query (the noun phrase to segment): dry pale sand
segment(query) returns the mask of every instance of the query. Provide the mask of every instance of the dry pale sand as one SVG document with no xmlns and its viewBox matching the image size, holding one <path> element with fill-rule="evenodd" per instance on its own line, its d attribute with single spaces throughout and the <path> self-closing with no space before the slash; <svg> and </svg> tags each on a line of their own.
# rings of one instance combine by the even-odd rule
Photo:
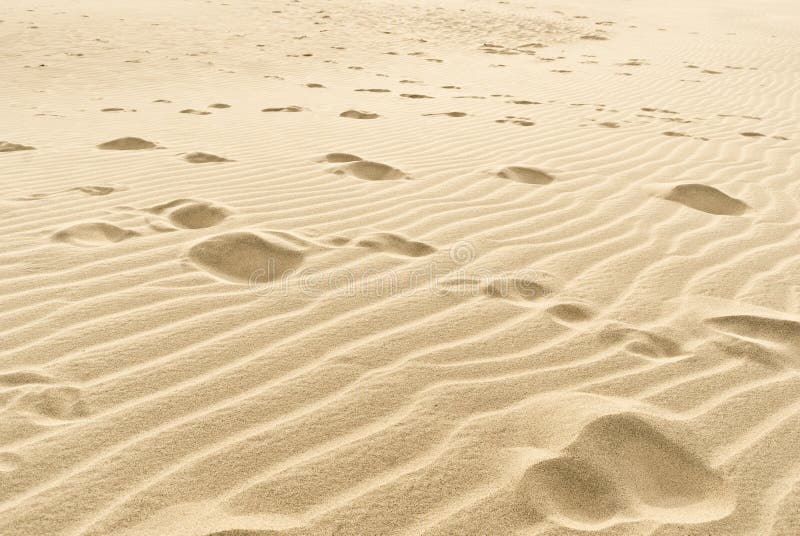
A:
<svg viewBox="0 0 800 536">
<path fill-rule="evenodd" d="M 9 536 L 524 535 L 798 535 L 800 529 L 800 6 L 795 0 L 560 1 L 362 0 L 3 0 L 0 12 L 0 229 L 0 534 Z"/>
</svg>

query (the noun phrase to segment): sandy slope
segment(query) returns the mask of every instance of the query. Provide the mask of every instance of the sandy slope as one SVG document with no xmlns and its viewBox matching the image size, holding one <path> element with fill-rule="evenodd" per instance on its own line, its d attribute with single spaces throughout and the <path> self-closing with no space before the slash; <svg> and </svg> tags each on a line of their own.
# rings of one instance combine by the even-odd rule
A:
<svg viewBox="0 0 800 536">
<path fill-rule="evenodd" d="M 0 535 L 545 535 L 591 533 L 614 535 L 800 535 L 800 45 L 800 8 L 795 1 L 700 0 L 607 2 L 260 0 L 203 1 L 5 0 L 0 15 L 0 229 Z"/>
</svg>

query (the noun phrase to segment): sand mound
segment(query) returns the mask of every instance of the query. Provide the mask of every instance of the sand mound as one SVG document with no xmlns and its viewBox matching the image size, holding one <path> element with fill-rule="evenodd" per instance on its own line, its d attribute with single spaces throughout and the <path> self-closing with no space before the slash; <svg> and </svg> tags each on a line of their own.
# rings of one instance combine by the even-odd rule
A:
<svg viewBox="0 0 800 536">
<path fill-rule="evenodd" d="M 380 115 L 376 113 L 367 112 L 355 110 L 350 109 L 339 114 L 340 117 L 359 119 L 374 119 L 380 117 Z"/>
<path fill-rule="evenodd" d="M 138 150 L 151 149 L 157 146 L 155 143 L 136 137 L 123 137 L 97 145 L 97 149 L 108 150 Z"/>
<path fill-rule="evenodd" d="M 303 262 L 304 254 L 292 245 L 276 236 L 264 236 L 250 232 L 233 232 L 210 237 L 196 244 L 189 251 L 189 258 L 199 267 L 216 276 L 235 283 L 264 282 L 286 277 Z"/>
<path fill-rule="evenodd" d="M 207 153 L 199 152 L 191 152 L 183 158 L 188 162 L 197 164 L 201 163 L 222 162 L 230 162 L 231 160 L 211 154 Z"/>
<path fill-rule="evenodd" d="M 750 208 L 747 204 L 740 200 L 729 196 L 714 187 L 700 184 L 684 184 L 673 187 L 669 193 L 664 196 L 664 199 L 680 203 L 694 209 L 716 215 L 742 215 Z"/>
<path fill-rule="evenodd" d="M 543 185 L 550 184 L 554 179 L 550 174 L 534 168 L 519 166 L 509 166 L 497 172 L 497 176 L 506 179 L 521 183 Z"/>
<path fill-rule="evenodd" d="M 29 150 L 33 150 L 36 148 L 29 146 L 4 141 L 0 141 L 0 152 L 12 152 Z"/>
<path fill-rule="evenodd" d="M 52 235 L 53 240 L 83 246 L 92 246 L 118 242 L 137 236 L 136 232 L 123 229 L 113 224 L 102 222 L 92 222 L 77 224 L 61 230 Z"/>
<path fill-rule="evenodd" d="M 391 180 L 400 180 L 409 178 L 405 173 L 395 168 L 388 165 L 376 162 L 360 160 L 348 163 L 337 170 L 337 173 L 342 173 L 364 180 L 376 181 Z"/>
<path fill-rule="evenodd" d="M 360 239 L 356 242 L 357 246 L 371 249 L 377 251 L 405 256 L 416 257 L 425 256 L 433 253 L 437 249 L 423 242 L 409 240 L 397 234 L 389 233 L 375 233 Z"/>
</svg>

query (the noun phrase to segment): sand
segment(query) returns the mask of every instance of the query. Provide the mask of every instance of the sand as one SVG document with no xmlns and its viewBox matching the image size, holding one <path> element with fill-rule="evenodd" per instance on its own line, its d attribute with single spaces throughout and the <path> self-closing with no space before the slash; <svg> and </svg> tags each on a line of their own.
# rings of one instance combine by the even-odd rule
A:
<svg viewBox="0 0 800 536">
<path fill-rule="evenodd" d="M 791 0 L 576 1 L 402 0 L 139 0 L 5 0 L 0 15 L 0 333 L 0 534 L 11 536 L 523 535 L 792 536 L 800 533 L 800 8 Z"/>
</svg>

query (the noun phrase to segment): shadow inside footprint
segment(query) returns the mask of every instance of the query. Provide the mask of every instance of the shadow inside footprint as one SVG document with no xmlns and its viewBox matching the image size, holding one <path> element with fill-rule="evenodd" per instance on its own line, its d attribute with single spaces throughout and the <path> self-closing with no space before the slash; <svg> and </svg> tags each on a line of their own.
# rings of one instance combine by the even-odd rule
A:
<svg viewBox="0 0 800 536">
<path fill-rule="evenodd" d="M 357 119 L 374 119 L 380 117 L 380 114 L 350 109 L 339 114 L 340 117 L 350 118 Z"/>
<path fill-rule="evenodd" d="M 359 179 L 372 181 L 399 180 L 410 179 L 409 176 L 400 170 L 388 165 L 376 162 L 361 160 L 347 163 L 334 171 L 334 173 L 341 174 L 345 174 Z"/>
<path fill-rule="evenodd" d="M 497 172 L 497 176 L 505 179 L 527 184 L 531 184 L 544 185 L 549 184 L 555 180 L 552 176 L 545 172 L 535 168 L 519 166 L 509 166 Z"/>
<path fill-rule="evenodd" d="M 198 164 L 202 163 L 223 162 L 231 162 L 231 160 L 208 153 L 198 152 L 193 152 L 186 155 L 183 159 L 191 163 Z"/>
<path fill-rule="evenodd" d="M 366 248 L 376 251 L 404 256 L 417 257 L 429 255 L 437 250 L 434 247 L 422 242 L 410 240 L 396 234 L 384 232 L 380 233 L 375 233 L 359 239 L 354 245 Z"/>
<path fill-rule="evenodd" d="M 137 232 L 123 229 L 115 225 L 104 222 L 88 222 L 74 225 L 56 232 L 51 236 L 54 241 L 62 242 L 80 246 L 98 246 L 103 244 L 119 242 L 140 235 Z"/>
<path fill-rule="evenodd" d="M 231 232 L 207 238 L 192 246 L 188 253 L 189 259 L 199 267 L 211 274 L 233 283 L 244 283 L 265 282 L 286 277 L 302 264 L 305 254 L 294 245 L 274 234 L 269 235 L 251 232 Z"/>
<path fill-rule="evenodd" d="M 227 218 L 232 212 L 225 208 L 209 202 L 192 200 L 193 199 L 179 199 L 158 205 L 146 210 L 148 212 L 167 217 L 171 223 L 178 227 L 189 229 L 207 228 L 217 225 Z"/>
<path fill-rule="evenodd" d="M 28 146 L 20 144 L 13 143 L 5 141 L 0 141 L 0 153 L 5 152 L 12 152 L 21 151 L 34 150 L 35 148 L 31 146 Z"/>
<path fill-rule="evenodd" d="M 123 137 L 97 145 L 97 148 L 103 150 L 139 150 L 152 149 L 158 147 L 155 143 L 136 137 Z"/>
<path fill-rule="evenodd" d="M 715 215 L 727 215 L 738 216 L 743 214 L 750 209 L 749 205 L 738 199 L 732 197 L 713 187 L 700 184 L 683 184 L 674 187 L 663 196 L 664 199 L 682 204 L 693 209 Z"/>
<path fill-rule="evenodd" d="M 359 161 L 363 160 L 362 158 L 357 156 L 353 154 L 345 153 L 329 153 L 322 158 L 322 162 L 323 161 L 330 163 L 345 163 Z"/>
</svg>

